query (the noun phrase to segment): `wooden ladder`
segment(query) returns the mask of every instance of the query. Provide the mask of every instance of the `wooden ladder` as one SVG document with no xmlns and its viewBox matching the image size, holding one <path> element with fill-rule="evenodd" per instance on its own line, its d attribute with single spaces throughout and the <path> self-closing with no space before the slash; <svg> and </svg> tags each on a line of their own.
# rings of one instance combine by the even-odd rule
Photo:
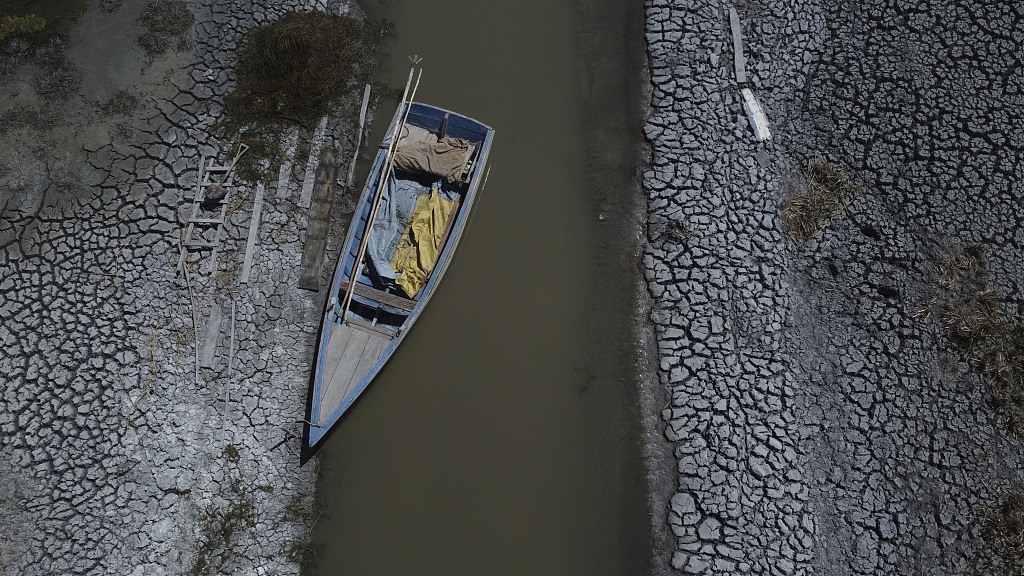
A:
<svg viewBox="0 0 1024 576">
<path fill-rule="evenodd" d="M 180 252 L 177 270 L 182 271 L 189 253 L 193 251 L 209 251 L 209 260 L 206 271 L 212 276 L 216 270 L 216 260 L 220 247 L 222 230 L 226 217 L 227 208 L 235 188 L 234 179 L 234 168 L 240 158 L 249 148 L 244 144 L 240 144 L 239 150 L 229 165 L 216 165 L 214 158 L 201 157 L 191 211 L 180 244 Z M 212 186 L 219 186 L 225 188 L 225 195 L 220 200 L 208 202 L 204 201 L 205 191 Z"/>
</svg>

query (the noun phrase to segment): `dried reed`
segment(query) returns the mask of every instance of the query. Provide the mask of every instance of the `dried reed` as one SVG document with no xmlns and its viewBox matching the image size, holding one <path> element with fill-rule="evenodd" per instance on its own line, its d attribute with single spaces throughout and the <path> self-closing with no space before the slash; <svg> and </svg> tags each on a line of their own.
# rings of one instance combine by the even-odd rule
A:
<svg viewBox="0 0 1024 576">
<path fill-rule="evenodd" d="M 997 573 L 1024 575 L 1024 493 L 1005 495 L 999 503 L 983 511 L 981 517 L 987 539 L 993 547 L 997 557 L 990 560 L 990 572 Z"/>
<path fill-rule="evenodd" d="M 843 166 L 817 158 L 808 161 L 807 167 L 799 173 L 806 188 L 805 192 L 793 196 L 784 204 L 782 212 L 784 232 L 798 242 L 805 241 L 817 234 L 824 226 L 826 222 L 843 211 L 851 201 L 862 193 L 862 189 L 851 181 Z"/>
<path fill-rule="evenodd" d="M 375 49 L 384 32 L 383 25 L 368 24 L 352 17 L 310 12 L 288 14 L 273 22 L 250 29 L 241 39 L 236 66 L 237 86 L 225 99 L 224 117 L 218 126 L 223 135 L 232 140 L 239 132 L 251 148 L 237 167 L 240 178 L 247 181 L 271 176 L 267 167 L 279 165 L 283 155 L 280 145 L 286 131 L 297 125 L 310 129 L 325 115 L 335 110 L 348 94 L 371 78 Z"/>
<path fill-rule="evenodd" d="M 932 306 L 937 312 L 935 316 L 945 328 L 950 340 L 966 351 L 973 366 L 978 369 L 989 388 L 990 399 L 1004 413 L 1007 429 L 1014 438 L 1024 439 L 1024 326 L 1007 314 L 1003 305 L 1004 294 L 985 286 L 986 262 L 980 247 L 968 246 L 943 251 L 935 261 L 936 275 L 935 284 L 941 291 L 933 300 Z"/>
</svg>

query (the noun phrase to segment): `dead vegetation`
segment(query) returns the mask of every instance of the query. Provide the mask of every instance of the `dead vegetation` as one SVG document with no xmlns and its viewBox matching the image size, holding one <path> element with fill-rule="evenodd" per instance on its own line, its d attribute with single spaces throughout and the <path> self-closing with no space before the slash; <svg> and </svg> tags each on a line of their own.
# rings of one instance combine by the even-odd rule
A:
<svg viewBox="0 0 1024 576">
<path fill-rule="evenodd" d="M 184 0 L 162 0 L 148 4 L 137 22 L 146 30 L 138 37 L 137 42 L 148 56 L 153 57 L 174 49 L 181 51 L 187 50 L 189 46 L 191 30 L 194 22 L 194 18 Z"/>
<path fill-rule="evenodd" d="M 188 572 L 189 576 L 212 576 L 216 574 L 233 573 L 233 565 L 239 558 L 244 547 L 240 541 L 249 536 L 258 521 L 258 508 L 254 490 L 268 491 L 269 486 L 255 485 L 242 474 L 240 467 L 240 454 L 237 447 L 229 444 L 224 449 L 228 489 L 214 498 L 212 503 L 203 510 L 197 531 L 199 541 L 195 559 Z"/>
<path fill-rule="evenodd" d="M 999 502 L 983 511 L 981 517 L 984 532 L 996 555 L 988 561 L 988 572 L 996 574 L 1006 574 L 1019 575 L 1024 574 L 1024 492 L 1004 496 Z"/>
<path fill-rule="evenodd" d="M 40 97 L 48 101 L 61 101 L 66 99 L 77 90 L 81 82 L 81 73 L 78 67 L 67 58 L 67 41 L 63 37 L 47 28 L 40 31 L 15 35 L 0 42 L 0 82 L 7 82 L 21 73 Z M 22 67 L 26 65 L 32 65 L 27 68 Z"/>
<path fill-rule="evenodd" d="M 252 182 L 269 175 L 268 168 L 279 164 L 283 158 L 281 143 L 286 131 L 296 126 L 310 131 L 321 117 L 336 110 L 345 97 L 358 91 L 364 83 L 370 81 L 375 48 L 386 33 L 386 25 L 367 23 L 352 17 L 310 12 L 288 14 L 273 22 L 250 29 L 241 39 L 236 66 L 237 86 L 225 99 L 224 116 L 217 127 L 222 136 L 229 140 L 239 136 L 251 149 L 237 167 L 240 178 Z"/>
<path fill-rule="evenodd" d="M 935 283 L 938 290 L 929 305 L 915 313 L 919 317 L 934 317 L 943 325 L 950 340 L 967 353 L 971 363 L 980 373 L 993 403 L 1004 415 L 1009 433 L 1017 439 L 1024 439 L 1024 328 L 1019 321 L 1006 312 L 1003 293 L 986 286 L 987 265 L 982 248 L 977 245 L 944 249 L 935 260 Z"/>
<path fill-rule="evenodd" d="M 820 158 L 814 158 L 809 160 L 805 169 L 800 172 L 800 183 L 782 209 L 783 231 L 799 243 L 808 240 L 820 231 L 829 220 L 843 211 L 851 201 L 862 193 L 862 189 L 852 181 L 843 166 Z"/>
<path fill-rule="evenodd" d="M 142 103 L 139 97 L 129 90 L 123 89 L 114 94 L 103 106 L 102 111 L 108 115 L 125 115 L 134 112 L 140 108 Z"/>
</svg>

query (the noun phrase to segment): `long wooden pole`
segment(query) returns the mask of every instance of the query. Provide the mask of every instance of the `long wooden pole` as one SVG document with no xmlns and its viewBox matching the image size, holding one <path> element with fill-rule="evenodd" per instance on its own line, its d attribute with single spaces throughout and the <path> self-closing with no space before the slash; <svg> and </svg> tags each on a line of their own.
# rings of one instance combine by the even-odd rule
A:
<svg viewBox="0 0 1024 576">
<path fill-rule="evenodd" d="M 382 170 L 381 177 L 378 182 L 378 187 L 360 246 L 354 265 L 353 271 L 343 304 L 341 314 L 343 321 L 350 306 L 355 284 L 361 271 L 373 224 L 376 218 L 385 188 L 393 170 L 394 162 L 394 156 L 397 151 L 397 144 L 404 129 L 419 82 L 422 71 L 421 69 L 406 103 L 404 103 L 405 109 L 392 137 Z"/>
<path fill-rule="evenodd" d="M 353 266 L 352 272 L 341 305 L 340 318 L 344 321 L 351 303 L 355 285 L 357 281 L 368 244 L 373 225 L 376 217 L 384 190 L 393 168 L 394 154 L 397 149 L 397 143 L 401 136 L 422 74 L 421 69 L 412 90 L 411 95 L 409 89 L 412 84 L 413 76 L 420 58 L 412 56 L 410 70 L 401 105 L 405 107 L 399 122 L 392 133 L 370 212 Z"/>
</svg>

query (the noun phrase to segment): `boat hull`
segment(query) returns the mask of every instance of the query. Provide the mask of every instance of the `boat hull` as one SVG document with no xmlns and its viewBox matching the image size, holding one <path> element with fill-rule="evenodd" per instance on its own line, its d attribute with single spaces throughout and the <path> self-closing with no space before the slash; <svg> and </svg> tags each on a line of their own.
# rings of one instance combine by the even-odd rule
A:
<svg viewBox="0 0 1024 576">
<path fill-rule="evenodd" d="M 308 449 L 316 448 L 383 368 L 421 314 L 450 264 L 464 231 L 486 174 L 486 165 L 494 133 L 491 128 L 477 121 L 444 109 L 419 103 L 412 103 L 405 122 L 436 135 L 460 139 L 472 143 L 473 151 L 465 179 L 453 184 L 441 180 L 434 187 L 443 189 L 455 198 L 455 209 L 451 216 L 434 266 L 418 294 L 409 295 L 392 285 L 359 256 L 359 247 L 366 233 L 376 233 L 383 225 L 379 213 L 372 226 L 368 225 L 381 179 L 388 164 L 386 146 L 401 123 L 405 106 L 401 106 L 392 120 L 383 146 L 378 153 L 353 215 L 333 276 L 321 323 L 311 379 L 309 410 L 305 433 L 305 444 Z M 346 288 L 355 281 L 351 305 L 344 309 Z M 430 177 L 418 174 L 398 173 L 415 181 Z"/>
</svg>

